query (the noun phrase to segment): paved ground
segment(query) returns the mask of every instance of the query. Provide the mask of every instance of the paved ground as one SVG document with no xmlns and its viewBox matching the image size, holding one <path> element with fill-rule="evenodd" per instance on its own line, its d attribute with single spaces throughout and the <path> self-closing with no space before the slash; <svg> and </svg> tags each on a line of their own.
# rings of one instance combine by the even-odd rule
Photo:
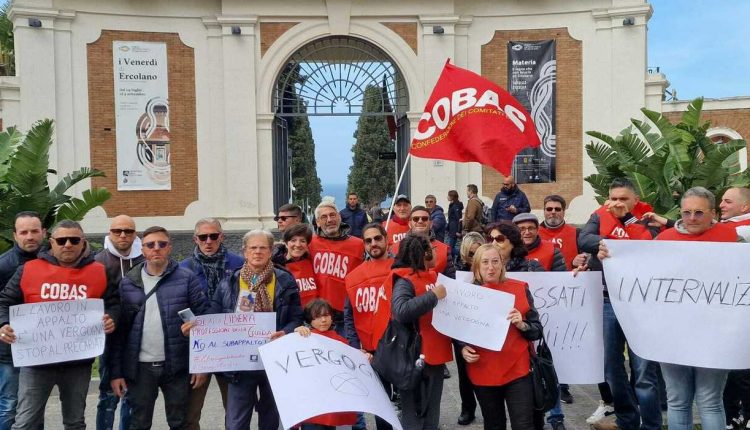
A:
<svg viewBox="0 0 750 430">
<path fill-rule="evenodd" d="M 585 422 L 586 418 L 595 410 L 599 399 L 598 391 L 596 385 L 571 386 L 571 391 L 575 398 L 575 403 L 562 406 L 566 415 L 565 425 L 568 430 L 586 430 L 590 428 Z M 455 376 L 455 366 L 451 364 L 452 378 L 446 380 L 442 398 L 441 413 L 441 429 L 458 429 L 474 430 L 483 429 L 480 415 L 472 425 L 463 427 L 455 424 L 460 411 L 460 400 L 458 396 L 458 382 Z M 211 386 L 206 401 L 201 421 L 201 429 L 216 430 L 223 429 L 223 421 L 224 415 L 219 392 L 214 382 Z M 50 430 L 62 429 L 59 396 L 53 395 L 48 403 L 45 421 L 45 429 Z M 98 380 L 92 382 L 86 410 L 86 421 L 89 429 L 94 429 L 96 412 Z M 161 396 L 157 401 L 157 407 L 155 412 L 153 430 L 167 429 Z M 368 416 L 368 428 L 375 429 L 373 418 Z M 253 418 L 252 429 L 256 429 L 257 416 Z"/>
</svg>

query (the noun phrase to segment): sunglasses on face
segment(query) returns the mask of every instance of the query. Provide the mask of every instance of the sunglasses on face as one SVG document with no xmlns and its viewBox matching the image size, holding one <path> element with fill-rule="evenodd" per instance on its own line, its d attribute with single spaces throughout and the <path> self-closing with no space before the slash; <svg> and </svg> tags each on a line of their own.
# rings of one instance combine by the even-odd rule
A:
<svg viewBox="0 0 750 430">
<path fill-rule="evenodd" d="M 502 234 L 500 234 L 493 236 L 489 236 L 487 237 L 488 241 L 492 242 L 493 241 L 497 243 L 501 243 L 505 241 L 506 241 L 506 237 Z"/>
<path fill-rule="evenodd" d="M 377 235 L 371 238 L 365 238 L 364 241 L 366 244 L 370 244 L 373 242 L 379 242 L 383 240 L 385 236 L 381 235 Z"/>
<path fill-rule="evenodd" d="M 414 216 L 411 218 L 412 222 L 426 222 L 430 220 L 429 216 Z"/>
<path fill-rule="evenodd" d="M 212 233 L 210 234 L 202 234 L 196 235 L 199 241 L 204 242 L 209 238 L 213 241 L 217 241 L 222 233 Z"/>
<path fill-rule="evenodd" d="M 152 241 L 154 242 L 149 242 L 143 243 L 144 246 L 149 249 L 162 249 L 166 248 L 169 244 L 169 242 L 167 241 Z"/>
<path fill-rule="evenodd" d="M 297 218 L 297 216 L 276 216 L 275 218 L 274 216 L 274 221 L 278 222 L 279 221 L 286 222 L 287 219 L 292 218 Z"/>
<path fill-rule="evenodd" d="M 689 218 L 691 217 L 699 220 L 700 219 L 707 213 L 701 210 L 683 210 L 685 211 L 681 211 L 681 217 L 684 218 Z"/>
<path fill-rule="evenodd" d="M 83 238 L 79 237 L 60 237 L 58 238 L 52 238 L 58 246 L 63 246 L 68 242 L 70 242 L 72 246 L 78 245 L 80 244 Z"/>
<path fill-rule="evenodd" d="M 545 211 L 550 212 L 562 212 L 563 209 L 560 207 L 547 207 L 546 206 Z"/>
<path fill-rule="evenodd" d="M 111 233 L 116 236 L 119 236 L 123 234 L 123 233 L 127 236 L 131 235 L 135 233 L 135 229 L 126 229 L 112 228 L 114 229 L 110 229 L 110 233 Z"/>
</svg>

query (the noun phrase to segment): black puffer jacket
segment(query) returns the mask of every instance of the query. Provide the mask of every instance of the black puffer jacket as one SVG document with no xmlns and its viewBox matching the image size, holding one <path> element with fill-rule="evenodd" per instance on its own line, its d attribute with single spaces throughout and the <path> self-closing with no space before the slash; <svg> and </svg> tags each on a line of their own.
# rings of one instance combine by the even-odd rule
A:
<svg viewBox="0 0 750 430">
<path fill-rule="evenodd" d="M 23 250 L 15 243 L 13 248 L 7 251 L 0 256 L 0 292 L 2 290 L 15 273 L 18 268 L 28 261 L 32 260 L 37 258 L 37 252 L 30 253 Z M 11 346 L 5 343 L 0 343 L 0 363 L 12 364 Z"/>
</svg>

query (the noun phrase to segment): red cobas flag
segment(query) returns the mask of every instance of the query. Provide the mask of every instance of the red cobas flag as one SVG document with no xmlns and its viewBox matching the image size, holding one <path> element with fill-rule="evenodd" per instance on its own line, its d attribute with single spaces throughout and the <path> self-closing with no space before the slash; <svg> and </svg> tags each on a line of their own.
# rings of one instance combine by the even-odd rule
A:
<svg viewBox="0 0 750 430">
<path fill-rule="evenodd" d="M 518 101 L 498 85 L 470 71 L 446 63 L 444 68 L 426 105 L 411 144 L 410 153 L 418 157 L 467 162 L 472 161 L 493 167 L 504 175 L 509 175 L 515 155 L 524 148 L 540 146 L 540 141 L 530 115 Z"/>
</svg>

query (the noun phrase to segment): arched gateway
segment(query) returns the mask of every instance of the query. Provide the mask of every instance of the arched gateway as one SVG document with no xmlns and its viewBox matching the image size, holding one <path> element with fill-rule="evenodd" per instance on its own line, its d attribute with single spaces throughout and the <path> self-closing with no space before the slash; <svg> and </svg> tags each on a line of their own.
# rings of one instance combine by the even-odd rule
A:
<svg viewBox="0 0 750 430">
<path fill-rule="evenodd" d="M 278 77 L 273 92 L 273 107 L 274 113 L 273 136 L 274 208 L 292 201 L 291 163 L 292 157 L 287 138 L 295 125 L 294 117 L 313 116 L 380 116 L 395 128 L 394 149 L 398 172 L 402 167 L 408 152 L 409 138 L 409 122 L 406 116 L 408 108 L 408 92 L 402 75 L 392 58 L 380 48 L 365 40 L 347 36 L 332 36 L 318 39 L 306 44 L 290 56 Z M 375 85 L 383 89 L 377 96 L 381 98 L 378 104 L 383 108 L 378 112 L 361 112 L 365 102 L 365 87 Z M 409 175 L 404 178 L 400 191 L 409 189 Z"/>
</svg>

